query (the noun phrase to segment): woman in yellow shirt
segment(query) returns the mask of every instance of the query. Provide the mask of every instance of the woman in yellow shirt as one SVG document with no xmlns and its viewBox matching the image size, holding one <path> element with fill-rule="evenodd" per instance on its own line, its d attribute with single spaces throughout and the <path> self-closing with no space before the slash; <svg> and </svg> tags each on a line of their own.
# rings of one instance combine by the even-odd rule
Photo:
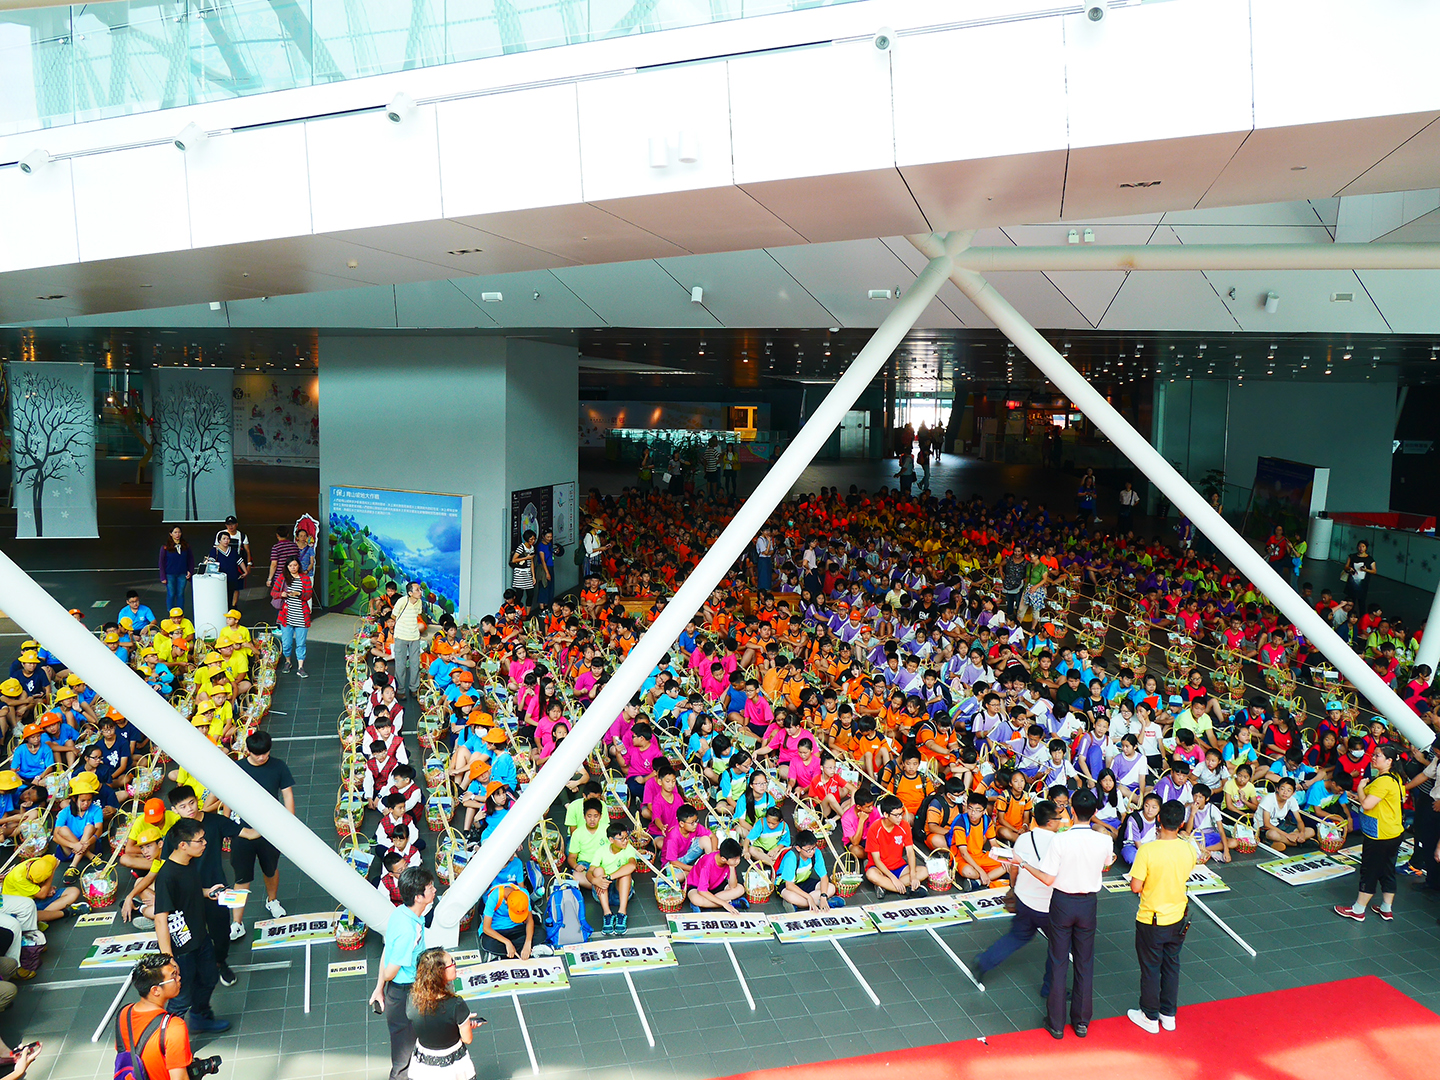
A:
<svg viewBox="0 0 1440 1080">
<path fill-rule="evenodd" d="M 1359 893 L 1353 906 L 1337 905 L 1334 909 L 1337 915 L 1357 921 L 1364 921 L 1369 903 L 1378 885 L 1382 902 L 1374 909 L 1383 921 L 1393 920 L 1392 907 L 1396 885 L 1396 859 L 1403 832 L 1401 807 L 1404 795 L 1403 782 L 1391 771 L 1398 753 L 1389 744 L 1381 744 L 1373 753 L 1372 766 L 1376 774 L 1364 787 L 1363 792 L 1353 791 L 1348 795 L 1353 805 L 1364 813 L 1361 819 L 1363 833 Z"/>
</svg>

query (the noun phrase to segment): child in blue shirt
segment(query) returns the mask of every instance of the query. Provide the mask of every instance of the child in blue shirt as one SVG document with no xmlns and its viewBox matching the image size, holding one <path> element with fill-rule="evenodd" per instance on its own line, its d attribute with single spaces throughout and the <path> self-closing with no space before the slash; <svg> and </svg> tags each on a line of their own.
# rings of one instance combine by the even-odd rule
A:
<svg viewBox="0 0 1440 1080">
<path fill-rule="evenodd" d="M 34 784 L 54 769 L 55 765 L 54 755 L 48 746 L 42 745 L 43 735 L 42 728 L 37 724 L 29 724 L 23 730 L 23 742 L 15 748 L 12 758 L 12 769 L 28 784 Z"/>
<path fill-rule="evenodd" d="M 772 803 L 766 810 L 763 818 L 757 821 L 747 835 L 746 856 L 750 861 L 773 867 L 779 849 L 791 846 L 789 826 L 784 823 L 780 807 Z"/>
<path fill-rule="evenodd" d="M 80 773 L 71 781 L 71 795 L 57 815 L 54 834 L 61 864 L 70 864 L 64 873 L 67 880 L 76 877 L 85 863 L 96 860 L 94 848 L 100 837 L 102 829 L 102 809 L 96 797 L 99 790 L 98 780 L 91 774 Z"/>
</svg>

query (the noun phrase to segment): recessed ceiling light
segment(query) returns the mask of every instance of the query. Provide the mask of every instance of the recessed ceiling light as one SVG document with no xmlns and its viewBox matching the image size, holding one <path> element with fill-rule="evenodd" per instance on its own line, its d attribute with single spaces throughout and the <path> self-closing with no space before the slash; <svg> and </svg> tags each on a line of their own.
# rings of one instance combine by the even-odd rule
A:
<svg viewBox="0 0 1440 1080">
<path fill-rule="evenodd" d="M 446 253 L 452 256 L 463 256 L 482 253 L 484 249 L 476 248 L 462 248 L 450 250 Z"/>
<path fill-rule="evenodd" d="M 37 300 L 48 301 L 56 300 L 65 298 L 65 294 L 48 294 L 42 295 L 36 297 Z"/>
</svg>

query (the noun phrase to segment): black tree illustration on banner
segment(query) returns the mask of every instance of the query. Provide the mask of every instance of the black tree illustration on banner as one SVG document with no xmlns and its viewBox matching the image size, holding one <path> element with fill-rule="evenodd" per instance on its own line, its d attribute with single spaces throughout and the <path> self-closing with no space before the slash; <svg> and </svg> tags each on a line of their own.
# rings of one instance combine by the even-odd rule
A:
<svg viewBox="0 0 1440 1080">
<path fill-rule="evenodd" d="M 173 385 L 168 394 L 161 399 L 158 414 L 160 460 L 167 475 L 184 477 L 185 489 L 184 520 L 197 520 L 196 483 L 201 476 L 216 470 L 229 461 L 233 409 L 229 401 L 212 387 L 194 382 L 181 382 Z"/>
<path fill-rule="evenodd" d="M 35 537 L 44 537 L 43 502 L 46 483 L 63 480 L 78 472 L 81 462 L 93 455 L 92 405 L 78 387 L 52 376 L 22 370 L 13 379 L 13 441 L 11 451 L 16 489 L 30 488 Z"/>
</svg>

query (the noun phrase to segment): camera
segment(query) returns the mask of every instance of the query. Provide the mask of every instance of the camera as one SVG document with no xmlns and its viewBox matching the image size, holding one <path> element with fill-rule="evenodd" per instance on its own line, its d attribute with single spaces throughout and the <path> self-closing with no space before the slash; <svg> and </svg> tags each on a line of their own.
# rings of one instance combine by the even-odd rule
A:
<svg viewBox="0 0 1440 1080">
<path fill-rule="evenodd" d="M 207 1058 L 194 1058 L 186 1068 L 190 1080 L 199 1080 L 203 1077 L 216 1074 L 221 1064 L 222 1060 L 218 1054 Z"/>
<path fill-rule="evenodd" d="M 1085 14 L 1087 19 L 1092 22 L 1100 22 L 1105 18 L 1107 11 L 1105 3 L 1100 0 L 1093 0 L 1085 5 Z"/>
<path fill-rule="evenodd" d="M 891 50 L 894 44 L 895 34 L 893 30 L 887 27 L 881 27 L 874 35 L 872 39 L 872 43 L 875 48 L 882 52 L 887 52 Z"/>
</svg>

